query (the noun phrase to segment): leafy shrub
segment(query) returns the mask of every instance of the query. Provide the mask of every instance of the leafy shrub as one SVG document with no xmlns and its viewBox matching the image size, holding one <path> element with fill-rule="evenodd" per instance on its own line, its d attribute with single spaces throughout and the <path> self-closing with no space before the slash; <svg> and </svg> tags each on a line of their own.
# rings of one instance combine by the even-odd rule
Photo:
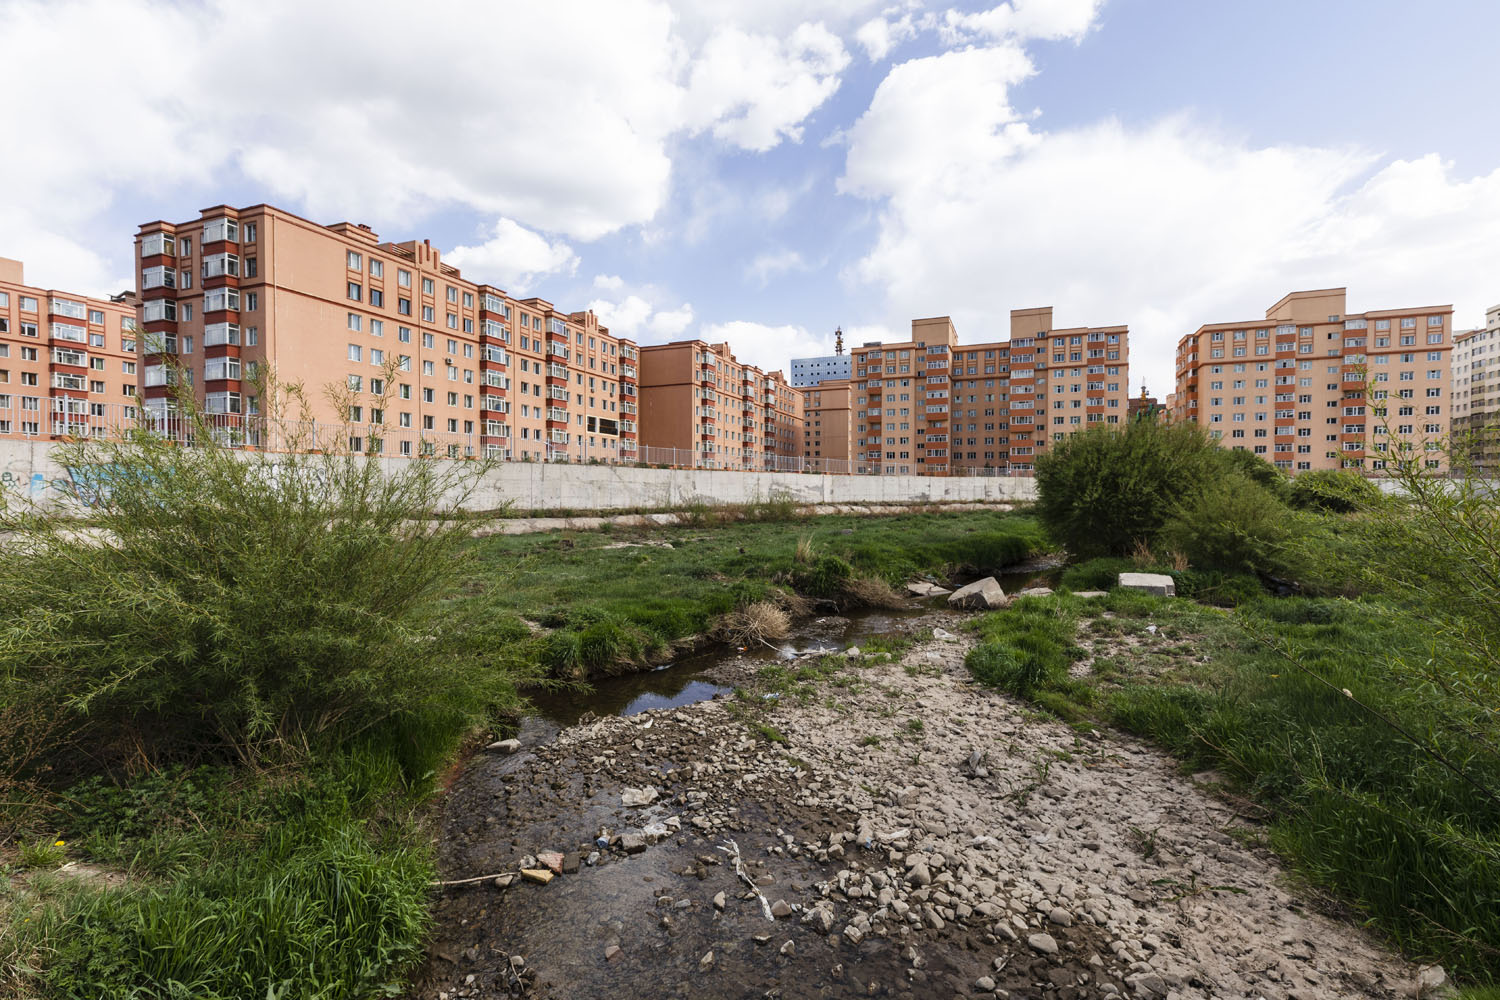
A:
<svg viewBox="0 0 1500 1000">
<path fill-rule="evenodd" d="M 1288 477 L 1264 458 L 1246 449 L 1232 448 L 1218 448 L 1215 455 L 1222 469 L 1231 477 L 1241 477 L 1265 489 L 1278 500 L 1285 502 L 1289 486 Z"/>
<path fill-rule="evenodd" d="M 1037 460 L 1038 514 L 1048 533 L 1077 559 L 1129 555 L 1141 542 L 1150 546 L 1183 498 L 1197 495 L 1224 468 L 1216 445 L 1195 425 L 1134 421 L 1121 428 L 1103 424 L 1067 438 Z"/>
<path fill-rule="evenodd" d="M 1288 491 L 1288 502 L 1299 509 L 1316 510 L 1337 513 L 1348 513 L 1370 508 L 1382 498 L 1379 488 L 1357 473 L 1340 469 L 1324 469 L 1304 472 L 1293 478 Z"/>
<path fill-rule="evenodd" d="M 1188 556 L 1190 566 L 1233 573 L 1249 573 L 1274 570 L 1281 565 L 1280 554 L 1289 537 L 1289 520 L 1284 507 L 1268 490 L 1254 482 L 1235 475 L 1209 483 L 1199 492 L 1184 499 L 1160 532 L 1160 545 Z"/>
<path fill-rule="evenodd" d="M 823 555 L 807 570 L 797 574 L 794 579 L 798 589 L 813 596 L 824 597 L 833 597 L 840 593 L 853 575 L 853 570 L 849 563 L 835 556 Z"/>
<path fill-rule="evenodd" d="M 144 432 L 127 441 L 87 441 L 58 448 L 57 458 L 71 470 L 92 531 L 78 532 L 72 510 L 13 505 L 0 512 L 0 529 L 12 533 L 0 561 L 0 603 L 17 626 L 0 631 L 0 705 L 48 697 L 103 746 L 136 742 L 152 754 L 177 746 L 222 747 L 241 758 L 342 741 L 388 724 L 424 726 L 441 719 L 456 731 L 490 707 L 517 703 L 514 674 L 497 664 L 495 620 L 484 599 L 443 600 L 462 577 L 469 526 L 446 513 L 470 488 L 483 463 L 413 461 L 391 468 L 358 456 L 245 453 L 217 445 L 203 427 L 197 447 L 178 447 Z"/>
</svg>

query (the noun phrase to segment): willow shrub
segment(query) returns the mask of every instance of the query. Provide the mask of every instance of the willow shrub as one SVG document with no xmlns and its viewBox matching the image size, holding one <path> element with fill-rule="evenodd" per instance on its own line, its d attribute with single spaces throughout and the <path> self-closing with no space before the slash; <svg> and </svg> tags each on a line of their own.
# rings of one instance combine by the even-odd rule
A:
<svg viewBox="0 0 1500 1000">
<path fill-rule="evenodd" d="M 456 508 L 484 470 L 484 463 L 441 460 L 376 460 L 350 454 L 266 454 L 220 446 L 189 405 L 182 418 L 198 442 L 187 448 L 145 432 L 120 441 L 87 441 L 60 446 L 55 455 L 73 474 L 73 503 L 12 505 L 0 512 L 0 530 L 10 534 L 0 558 L 0 704 L 42 701 L 62 708 L 91 745 L 157 754 L 190 748 L 225 751 L 245 761 L 375 738 L 408 745 L 417 767 L 487 710 L 516 703 L 517 660 L 504 657 L 505 632 L 482 596 L 449 600 L 464 577 L 468 531 Z"/>
<path fill-rule="evenodd" d="M 1215 475 L 1229 472 L 1216 447 L 1196 425 L 1132 421 L 1122 426 L 1101 424 L 1056 443 L 1048 453 L 1037 457 L 1036 474 L 1039 496 L 1035 509 L 1046 530 L 1076 559 L 1130 555 L 1142 544 L 1153 545 L 1166 522 L 1184 499 L 1196 496 Z"/>
</svg>

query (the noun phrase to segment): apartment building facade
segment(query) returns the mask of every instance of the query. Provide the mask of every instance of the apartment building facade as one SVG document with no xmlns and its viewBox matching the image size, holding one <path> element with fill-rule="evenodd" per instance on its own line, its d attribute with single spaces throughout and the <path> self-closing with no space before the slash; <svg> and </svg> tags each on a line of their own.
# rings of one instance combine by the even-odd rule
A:
<svg viewBox="0 0 1500 1000">
<path fill-rule="evenodd" d="M 640 347 L 640 437 L 646 460 L 659 464 L 689 465 L 706 468 L 756 470 L 788 468 L 803 454 L 803 393 L 789 384 L 781 370 L 768 372 L 737 359 L 727 343 L 711 344 L 700 339 Z"/>
<path fill-rule="evenodd" d="M 136 298 L 133 292 L 103 299 L 26 284 L 23 262 L 0 257 L 0 437 L 56 439 L 97 435 L 134 420 L 138 381 L 136 349 Z"/>
<path fill-rule="evenodd" d="M 804 408 L 803 456 L 811 468 L 835 473 L 849 471 L 849 464 L 853 457 L 853 422 L 851 418 L 852 388 L 847 379 L 818 382 L 802 389 Z"/>
<path fill-rule="evenodd" d="M 1461 448 L 1479 471 L 1491 475 L 1500 470 L 1500 304 L 1486 310 L 1486 326 L 1455 334 L 1452 356 L 1452 407 L 1451 428 L 1455 447 Z"/>
<path fill-rule="evenodd" d="M 947 475 L 977 469 L 1024 473 L 1034 471 L 1035 459 L 1053 443 L 1092 425 L 1124 423 L 1128 393 L 1129 338 L 1127 325 L 1053 329 L 1051 307 L 1011 311 L 1009 340 L 960 346 L 955 326 L 947 316 L 913 320 L 911 340 L 892 344 L 866 344 L 853 350 L 852 407 L 855 455 L 874 471 L 899 474 Z"/>
<path fill-rule="evenodd" d="M 469 281 L 426 241 L 382 242 L 369 227 L 347 223 L 324 226 L 265 204 L 239 208 L 219 205 L 184 223 L 150 222 L 136 236 L 145 417 L 169 420 L 179 369 L 191 382 L 194 396 L 214 421 L 229 430 L 265 415 L 271 401 L 260 399 L 257 372 L 271 370 L 282 385 L 301 384 L 306 392 L 291 420 L 304 415 L 321 426 L 344 427 L 351 449 L 398 455 L 434 454 L 544 460 L 634 460 L 636 445 L 636 345 L 608 334 L 591 312 L 563 313 L 544 299 L 514 299 L 493 285 Z"/>
<path fill-rule="evenodd" d="M 1345 287 L 1291 292 L 1266 310 L 1265 319 L 1207 324 L 1178 341 L 1173 418 L 1196 421 L 1224 446 L 1254 451 L 1288 473 L 1344 467 L 1380 473 L 1400 453 L 1409 452 L 1429 468 L 1443 468 L 1441 448 L 1449 428 L 1452 376 L 1450 362 L 1453 340 L 1451 305 L 1390 309 L 1347 314 Z"/>
</svg>

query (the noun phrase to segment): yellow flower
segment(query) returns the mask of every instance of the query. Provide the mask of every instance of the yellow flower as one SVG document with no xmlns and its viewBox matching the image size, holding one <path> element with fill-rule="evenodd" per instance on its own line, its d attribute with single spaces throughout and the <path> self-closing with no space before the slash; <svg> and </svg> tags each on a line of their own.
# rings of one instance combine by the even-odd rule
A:
<svg viewBox="0 0 1500 1000">
<path fill-rule="evenodd" d="M 61 847 L 65 846 L 66 842 L 63 840 L 56 840 L 54 846 Z"/>
</svg>

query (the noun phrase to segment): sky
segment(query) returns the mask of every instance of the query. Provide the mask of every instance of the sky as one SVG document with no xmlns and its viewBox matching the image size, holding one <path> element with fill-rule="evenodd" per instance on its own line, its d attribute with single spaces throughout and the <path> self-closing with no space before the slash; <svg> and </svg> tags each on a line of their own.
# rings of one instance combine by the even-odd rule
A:
<svg viewBox="0 0 1500 1000">
<path fill-rule="evenodd" d="M 141 222 L 192 219 L 207 205 L 270 203 L 321 222 L 366 222 L 385 240 L 429 239 L 465 276 L 572 310 L 592 308 L 613 331 L 647 344 L 691 337 L 728 341 L 740 359 L 774 369 L 796 356 L 830 353 L 835 326 L 853 343 L 906 338 L 913 317 L 952 315 L 963 343 L 1005 338 L 1009 310 L 1051 304 L 1057 327 L 1130 324 L 1133 388 L 1169 393 L 1176 340 L 1206 322 L 1251 320 L 1291 289 L 1348 286 L 1350 311 L 1452 303 L 1459 329 L 1483 324 L 1483 308 L 1500 300 L 1500 148 L 1492 57 L 1484 48 L 1500 35 L 1500 4 L 1489 0 L 1020 0 L 924 4 L 833 0 L 260 0 L 0 0 L 0 63 L 10 75 L 0 128 L 12 141 L 0 162 L 0 255 L 25 260 L 29 283 L 97 295 L 132 287 L 132 236 Z"/>
</svg>

